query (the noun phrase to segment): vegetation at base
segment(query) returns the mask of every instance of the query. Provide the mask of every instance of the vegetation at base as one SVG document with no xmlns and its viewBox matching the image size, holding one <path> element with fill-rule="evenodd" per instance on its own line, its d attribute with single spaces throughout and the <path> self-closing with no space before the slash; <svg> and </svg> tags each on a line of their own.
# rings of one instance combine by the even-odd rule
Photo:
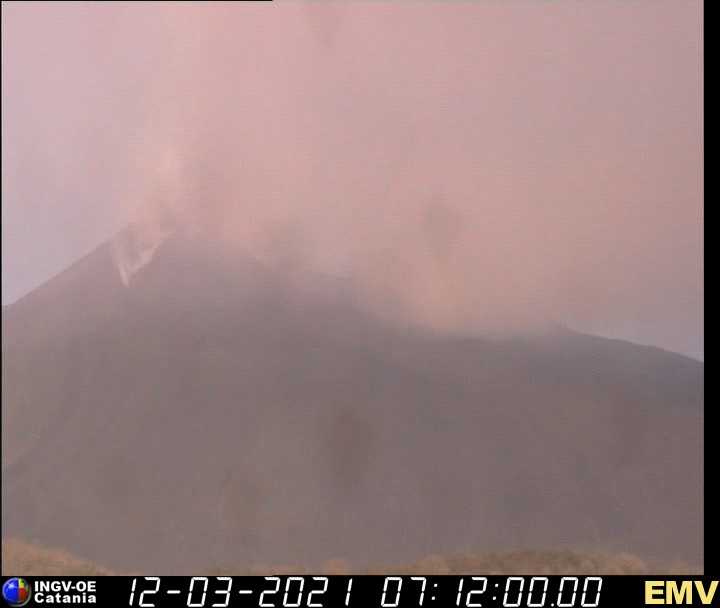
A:
<svg viewBox="0 0 720 608">
<path fill-rule="evenodd" d="M 114 573 L 87 560 L 80 559 L 63 550 L 45 547 L 13 539 L 2 542 L 2 574 L 20 576 L 60 576 L 65 575 L 88 576 L 108 575 Z"/>
<path fill-rule="evenodd" d="M 681 575 L 702 573 L 702 569 L 678 562 L 663 565 L 649 563 L 633 555 L 625 553 L 586 552 L 566 550 L 547 551 L 533 550 L 520 550 L 503 552 L 471 553 L 452 555 L 432 555 L 408 564 L 390 564 L 359 568 L 342 559 L 331 559 L 315 567 L 302 567 L 295 565 L 274 565 L 260 564 L 250 567 L 233 568 L 225 566 L 210 568 L 205 574 L 209 576 L 226 575 L 314 574 L 416 574 L 432 575 L 455 574 L 535 574 L 543 575 L 562 574 L 604 575 L 664 573 Z M 2 542 L 2 575 L 45 576 L 63 575 L 92 576 L 127 573 L 113 572 L 90 561 L 74 556 L 63 550 L 45 547 L 15 539 Z"/>
</svg>

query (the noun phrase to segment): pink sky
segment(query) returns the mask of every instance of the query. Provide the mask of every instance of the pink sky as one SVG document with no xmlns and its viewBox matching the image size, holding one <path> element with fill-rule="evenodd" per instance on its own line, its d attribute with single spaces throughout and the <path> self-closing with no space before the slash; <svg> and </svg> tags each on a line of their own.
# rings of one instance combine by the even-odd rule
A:
<svg viewBox="0 0 720 608">
<path fill-rule="evenodd" d="M 2 16 L 2 139 L 3 303 L 9 303 L 112 235 L 128 218 L 163 197 L 181 200 L 230 241 L 269 257 L 287 249 L 318 270 L 357 276 L 371 302 L 432 325 L 457 330 L 514 325 L 547 316 L 577 328 L 702 356 L 702 8 L 700 2 L 644 0 L 594 2 L 519 0 L 508 2 L 425 2 L 200 4 L 6 4 Z M 166 169 L 170 162 L 182 162 L 180 174 Z"/>
</svg>

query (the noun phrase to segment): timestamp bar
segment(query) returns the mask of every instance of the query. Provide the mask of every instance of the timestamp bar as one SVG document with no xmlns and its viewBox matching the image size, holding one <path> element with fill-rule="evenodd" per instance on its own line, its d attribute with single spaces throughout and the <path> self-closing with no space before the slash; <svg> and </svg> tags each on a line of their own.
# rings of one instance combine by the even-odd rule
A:
<svg viewBox="0 0 720 608">
<path fill-rule="evenodd" d="M 288 576 L 216 577 L 160 577 L 152 576 L 130 577 L 3 577 L 3 591 L 30 594 L 31 605 L 58 604 L 127 606 L 131 608 L 185 607 L 190 608 L 426 608 L 450 606 L 472 608 L 625 608 L 666 604 L 714 607 L 719 602 L 718 579 L 708 576 L 567 576 L 515 575 L 424 576 L 418 575 L 356 576 L 286 575 Z"/>
</svg>

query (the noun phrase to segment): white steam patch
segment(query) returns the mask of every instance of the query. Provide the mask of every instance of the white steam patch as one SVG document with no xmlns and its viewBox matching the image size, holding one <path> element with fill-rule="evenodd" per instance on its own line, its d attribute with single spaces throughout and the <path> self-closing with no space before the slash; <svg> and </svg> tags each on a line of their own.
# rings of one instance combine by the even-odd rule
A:
<svg viewBox="0 0 720 608">
<path fill-rule="evenodd" d="M 181 160 L 173 147 L 168 147 L 158 153 L 159 161 L 147 170 L 146 181 L 143 190 L 137 194 L 139 203 L 133 211 L 134 220 L 112 240 L 112 253 L 115 265 L 125 286 L 129 286 L 132 277 L 151 262 L 157 250 L 162 244 L 176 229 L 181 216 L 182 188 L 181 184 L 182 168 Z"/>
<path fill-rule="evenodd" d="M 127 287 L 135 274 L 141 269 L 151 262 L 158 248 L 173 233 L 172 229 L 158 227 L 150 225 L 132 224 L 118 235 L 112 242 L 112 250 L 114 262 L 123 283 Z"/>
</svg>

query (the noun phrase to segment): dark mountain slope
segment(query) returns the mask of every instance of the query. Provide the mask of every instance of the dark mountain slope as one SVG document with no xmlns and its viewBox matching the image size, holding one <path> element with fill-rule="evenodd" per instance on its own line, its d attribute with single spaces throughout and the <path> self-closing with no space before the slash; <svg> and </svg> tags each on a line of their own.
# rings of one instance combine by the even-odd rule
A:
<svg viewBox="0 0 720 608">
<path fill-rule="evenodd" d="M 392 562 L 444 551 L 542 546 L 631 550 L 645 556 L 701 562 L 702 363 L 663 351 L 556 329 L 540 335 L 502 339 L 457 338 L 387 325 L 356 307 L 348 287 L 316 276 L 293 284 L 249 257 L 230 259 L 216 248 L 171 236 L 125 287 L 115 266 L 111 245 L 106 245 L 3 312 L 3 533 L 57 546 L 115 568 L 168 572 L 195 572 L 212 564 L 315 563 L 336 556 L 357 562 Z"/>
</svg>

